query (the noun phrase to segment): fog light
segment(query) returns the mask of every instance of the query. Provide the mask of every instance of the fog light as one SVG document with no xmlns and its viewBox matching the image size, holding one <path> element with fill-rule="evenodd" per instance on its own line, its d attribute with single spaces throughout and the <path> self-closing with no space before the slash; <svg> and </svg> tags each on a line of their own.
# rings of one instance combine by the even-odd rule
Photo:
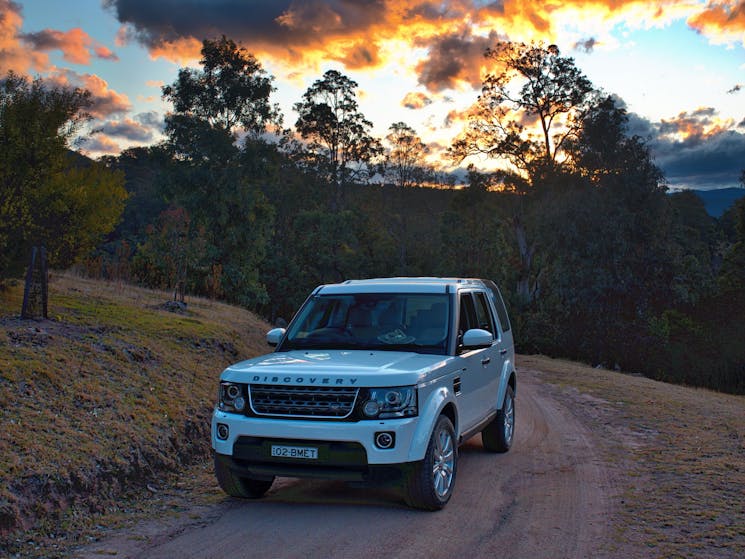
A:
<svg viewBox="0 0 745 559">
<path fill-rule="evenodd" d="M 375 443 L 378 448 L 383 449 L 388 449 L 393 447 L 395 442 L 395 437 L 393 433 L 389 432 L 380 432 L 375 434 Z"/>
<path fill-rule="evenodd" d="M 218 423 L 217 426 L 216 430 L 217 434 L 217 438 L 220 440 L 227 440 L 229 436 L 229 429 L 228 425 L 220 423 Z"/>
<path fill-rule="evenodd" d="M 379 406 L 377 402 L 373 400 L 369 400 L 364 404 L 363 408 L 363 412 L 366 416 L 371 417 L 376 417 L 379 411 Z"/>
</svg>

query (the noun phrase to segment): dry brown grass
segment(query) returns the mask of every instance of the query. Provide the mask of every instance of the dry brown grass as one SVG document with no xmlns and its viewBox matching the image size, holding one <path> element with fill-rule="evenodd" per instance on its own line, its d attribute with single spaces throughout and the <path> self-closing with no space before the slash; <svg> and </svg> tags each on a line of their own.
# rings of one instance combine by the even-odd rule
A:
<svg viewBox="0 0 745 559">
<path fill-rule="evenodd" d="M 571 362 L 526 355 L 518 361 L 519 369 L 535 371 L 540 379 L 557 387 L 556 393 L 574 412 L 593 424 L 597 432 L 603 434 L 607 459 L 620 465 L 618 482 L 623 494 L 619 507 L 621 514 L 615 523 L 619 556 L 662 558 L 684 557 L 737 558 L 745 557 L 745 397 L 667 384 L 636 376 L 596 369 Z"/>
<path fill-rule="evenodd" d="M 14 546 L 23 530 L 33 529 L 48 536 L 63 533 L 85 523 L 92 513 L 116 511 L 120 498 L 160 485 L 164 473 L 177 471 L 209 455 L 209 418 L 214 402 L 218 374 L 227 364 L 268 350 L 264 338 L 268 326 L 247 311 L 208 300 L 188 299 L 187 311 L 178 314 L 162 309 L 170 294 L 125 285 L 86 280 L 63 274 L 54 276 L 50 286 L 49 321 L 19 320 L 23 286 L 16 286 L 0 294 L 0 462 L 0 537 L 0 545 Z"/>
</svg>

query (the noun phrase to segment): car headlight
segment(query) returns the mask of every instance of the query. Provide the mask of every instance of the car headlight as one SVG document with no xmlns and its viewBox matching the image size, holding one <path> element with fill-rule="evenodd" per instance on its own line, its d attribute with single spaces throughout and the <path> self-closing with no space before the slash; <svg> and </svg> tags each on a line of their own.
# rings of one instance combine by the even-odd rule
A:
<svg viewBox="0 0 745 559">
<path fill-rule="evenodd" d="M 222 381 L 219 386 L 218 399 L 218 407 L 221 411 L 242 413 L 245 409 L 246 405 L 246 392 L 243 384 Z"/>
<path fill-rule="evenodd" d="M 361 409 L 363 417 L 367 419 L 382 419 L 408 417 L 416 416 L 418 414 L 417 403 L 417 390 L 415 386 L 402 387 L 372 388 L 367 390 L 366 396 L 362 404 Z"/>
</svg>

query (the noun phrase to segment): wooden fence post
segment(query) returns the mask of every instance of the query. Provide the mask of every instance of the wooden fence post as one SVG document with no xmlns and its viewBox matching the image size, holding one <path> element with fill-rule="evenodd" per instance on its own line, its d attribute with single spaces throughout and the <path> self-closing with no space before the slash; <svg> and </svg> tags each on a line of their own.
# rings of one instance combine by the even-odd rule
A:
<svg viewBox="0 0 745 559">
<path fill-rule="evenodd" d="M 30 263 L 27 272 L 25 281 L 24 292 L 21 314 L 21 319 L 31 319 L 40 317 L 44 319 L 48 318 L 48 273 L 45 247 L 32 247 Z"/>
</svg>

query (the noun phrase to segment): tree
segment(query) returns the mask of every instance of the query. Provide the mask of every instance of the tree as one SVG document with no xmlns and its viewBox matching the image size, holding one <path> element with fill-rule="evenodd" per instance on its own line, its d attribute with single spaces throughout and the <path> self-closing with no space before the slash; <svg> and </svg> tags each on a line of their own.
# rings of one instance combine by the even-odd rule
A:
<svg viewBox="0 0 745 559">
<path fill-rule="evenodd" d="M 50 266 L 66 267 L 82 254 L 95 247 L 105 234 L 111 231 L 119 220 L 126 197 L 121 174 L 69 151 L 68 147 L 87 117 L 85 110 L 89 103 L 90 94 L 83 90 L 48 85 L 39 78 L 32 81 L 11 72 L 0 83 L 0 279 L 17 275 L 25 263 L 32 245 L 46 245 Z"/>
<path fill-rule="evenodd" d="M 413 128 L 402 122 L 396 122 L 389 127 L 389 133 L 384 140 L 387 146 L 384 162 L 381 169 L 381 173 L 387 180 L 395 185 L 394 195 L 391 200 L 390 215 L 395 219 L 395 237 L 399 253 L 399 274 L 406 275 L 409 267 L 408 246 L 411 243 L 408 226 L 410 210 L 404 202 L 406 194 L 403 190 L 425 182 L 428 172 L 423 161 L 428 150 Z"/>
<path fill-rule="evenodd" d="M 736 221 L 736 241 L 729 249 L 724 258 L 719 280 L 722 291 L 736 297 L 741 303 L 745 303 L 745 198 L 741 198 L 734 205 L 732 211 L 734 213 Z"/>
<path fill-rule="evenodd" d="M 520 175 L 530 183 L 541 177 L 545 170 L 563 162 L 567 141 L 576 135 L 582 125 L 584 115 L 594 104 L 596 92 L 591 83 L 576 66 L 572 58 L 562 57 L 556 45 L 545 47 L 541 45 L 506 42 L 498 42 L 494 48 L 487 49 L 485 56 L 495 64 L 500 72 L 489 74 L 485 78 L 481 94 L 471 112 L 466 130 L 451 148 L 453 155 L 462 158 L 472 155 L 486 155 L 490 157 L 506 159 Z"/>
<path fill-rule="evenodd" d="M 441 231 L 442 261 L 439 273 L 446 276 L 464 277 L 484 277 L 492 279 L 503 285 L 507 272 L 506 251 L 499 218 L 497 192 L 490 192 L 489 176 L 478 172 L 471 167 L 468 174 L 469 185 L 465 188 L 454 192 L 448 211 L 442 216 Z"/>
<path fill-rule="evenodd" d="M 414 129 L 402 122 L 396 122 L 389 127 L 389 133 L 385 139 L 388 147 L 385 158 L 384 175 L 394 184 L 402 188 L 413 186 L 421 183 L 427 175 L 424 158 L 429 151 L 427 147 L 421 140 Z"/>
<path fill-rule="evenodd" d="M 528 233 L 526 220 L 530 201 L 527 195 L 538 196 L 567 183 L 563 166 L 567 158 L 566 148 L 569 140 L 577 134 L 582 125 L 583 117 L 596 100 L 596 93 L 591 83 L 576 66 L 572 58 L 562 57 L 557 47 L 499 41 L 494 48 L 487 49 L 485 57 L 493 62 L 498 70 L 485 78 L 481 94 L 471 112 L 466 129 L 451 147 L 451 155 L 458 160 L 477 155 L 506 160 L 510 166 L 499 173 L 506 189 L 513 190 L 520 197 L 514 200 L 510 221 L 520 260 L 520 271 L 517 282 L 518 299 L 525 304 L 530 303 L 538 291 L 538 276 L 533 269 L 536 248 Z"/>
<path fill-rule="evenodd" d="M 360 177 L 362 173 L 368 171 L 367 164 L 381 153 L 380 143 L 368 133 L 372 125 L 359 110 L 355 94 L 358 84 L 336 70 L 329 70 L 303 94 L 302 101 L 294 105 L 294 109 L 299 115 L 295 126 L 303 139 L 310 140 L 309 149 L 311 154 L 316 157 L 319 170 L 325 168 L 328 179 L 335 187 L 334 210 L 342 205 L 343 188 L 351 179 Z"/>
<path fill-rule="evenodd" d="M 273 77 L 268 74 L 254 56 L 223 35 L 219 40 L 203 40 L 201 70 L 182 68 L 175 83 L 162 88 L 164 98 L 172 102 L 177 115 L 194 117 L 209 124 L 210 128 L 220 130 L 233 135 L 239 127 L 253 138 L 260 136 L 269 125 L 282 123 L 278 107 L 269 103 L 269 96 L 275 89 L 272 85 Z"/>
<path fill-rule="evenodd" d="M 269 101 L 272 77 L 267 74 L 253 56 L 224 36 L 219 41 L 203 41 L 201 70 L 181 69 L 176 83 L 163 88 L 163 96 L 174 103 L 174 112 L 166 118 L 167 146 L 173 157 L 172 164 L 164 174 L 162 188 L 166 198 L 170 203 L 186 210 L 195 231 L 204 231 L 203 258 L 208 258 L 213 285 L 206 290 L 250 308 L 266 300 L 266 292 L 259 280 L 259 267 L 265 255 L 274 212 L 261 189 L 264 167 L 260 162 L 264 152 L 276 150 L 260 137 L 267 127 L 279 122 L 279 112 Z M 242 144 L 237 143 L 237 134 L 244 130 L 248 135 Z"/>
</svg>

